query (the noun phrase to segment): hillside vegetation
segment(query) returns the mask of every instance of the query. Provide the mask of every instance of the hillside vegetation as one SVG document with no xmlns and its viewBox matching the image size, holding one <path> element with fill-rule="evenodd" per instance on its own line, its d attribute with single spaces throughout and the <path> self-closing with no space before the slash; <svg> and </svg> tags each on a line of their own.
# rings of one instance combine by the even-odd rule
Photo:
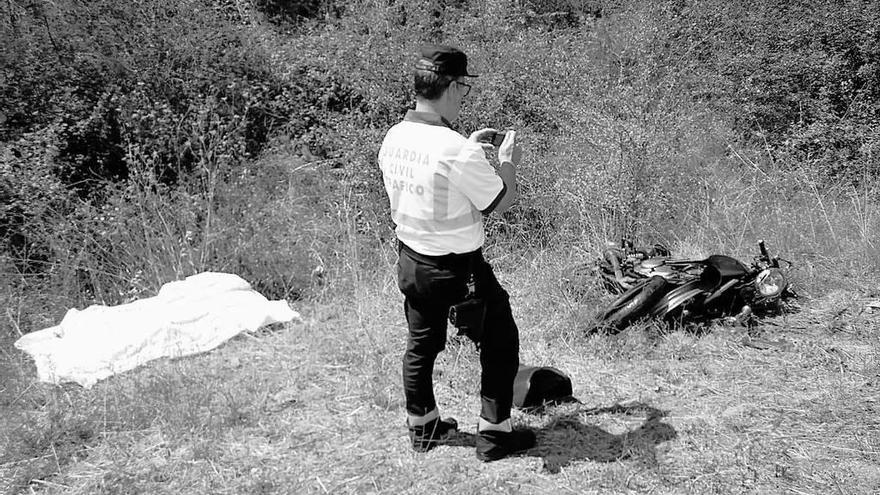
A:
<svg viewBox="0 0 880 495">
<path fill-rule="evenodd" d="M 420 41 L 452 41 L 467 50 L 480 77 L 458 126 L 464 132 L 486 125 L 519 129 L 524 142 L 523 197 L 516 209 L 491 223 L 492 245 L 520 250 L 554 246 L 588 255 L 608 241 L 624 237 L 665 241 L 674 247 L 745 254 L 758 236 L 808 269 L 807 284 L 825 280 L 822 273 L 855 275 L 877 267 L 875 178 L 880 104 L 880 7 L 874 2 L 772 2 L 756 6 L 738 2 L 462 1 L 371 2 L 147 1 L 124 7 L 116 2 L 8 2 L 4 7 L 0 137 L 3 141 L 0 228 L 4 295 L 49 312 L 97 300 L 114 303 L 155 291 L 162 282 L 208 268 L 237 272 L 273 296 L 297 297 L 313 292 L 311 269 L 323 265 L 337 282 L 349 278 L 354 255 L 365 261 L 393 236 L 374 159 L 383 134 L 412 103 L 409 71 Z"/>
<path fill-rule="evenodd" d="M 838 1 L 382 0 L 146 0 L 135 2 L 9 0 L 0 5 L 0 371 L 0 491 L 147 492 L 253 493 L 478 490 L 543 492 L 710 492 L 875 493 L 880 481 L 865 467 L 877 462 L 876 404 L 880 370 L 875 325 L 859 301 L 880 296 L 880 3 L 867 0 Z M 384 133 L 413 103 L 410 72 L 420 42 L 454 43 L 466 51 L 477 78 L 456 127 L 465 134 L 484 126 L 517 129 L 524 147 L 520 199 L 512 210 L 488 219 L 487 256 L 511 289 L 526 361 L 555 364 L 573 373 L 577 395 L 594 409 L 541 418 L 515 418 L 543 429 L 538 478 L 512 464 L 473 476 L 470 452 L 443 448 L 424 459 L 404 452 L 398 370 L 404 324 L 394 280 L 395 238 L 375 158 Z M 120 303 L 155 294 L 163 283 L 206 270 L 237 273 L 270 298 L 287 298 L 307 316 L 307 324 L 253 336 L 193 361 L 161 364 L 87 391 L 36 385 L 29 363 L 10 345 L 19 335 L 58 323 L 67 308 Z M 620 238 L 667 243 L 675 254 L 699 256 L 720 252 L 749 260 L 759 238 L 792 264 L 805 315 L 772 323 L 792 344 L 771 355 L 740 347 L 740 335 L 719 330 L 706 337 L 645 326 L 618 337 L 584 337 L 580 331 L 606 298 L 591 285 L 581 300 L 569 300 L 557 287 L 564 267 L 591 259 Z M 476 404 L 475 355 L 463 345 L 447 352 L 440 400 L 465 419 Z M 426 482 L 412 475 L 435 461 L 441 465 Z"/>
</svg>

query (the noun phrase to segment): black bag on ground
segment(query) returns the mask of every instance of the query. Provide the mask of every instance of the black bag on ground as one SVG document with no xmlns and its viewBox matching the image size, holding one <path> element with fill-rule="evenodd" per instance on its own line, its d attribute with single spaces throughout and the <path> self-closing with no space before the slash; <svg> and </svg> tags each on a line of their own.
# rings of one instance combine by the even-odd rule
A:
<svg viewBox="0 0 880 495">
<path fill-rule="evenodd" d="M 556 368 L 519 365 L 519 369 L 515 378 L 513 388 L 513 405 L 519 408 L 538 408 L 548 403 L 554 404 L 577 401 L 573 396 L 572 382 L 570 378 Z"/>
</svg>

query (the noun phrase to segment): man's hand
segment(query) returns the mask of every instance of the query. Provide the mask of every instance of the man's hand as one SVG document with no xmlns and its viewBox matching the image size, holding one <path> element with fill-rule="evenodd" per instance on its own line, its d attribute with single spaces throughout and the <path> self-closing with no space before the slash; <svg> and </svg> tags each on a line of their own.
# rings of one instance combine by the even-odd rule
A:
<svg viewBox="0 0 880 495">
<path fill-rule="evenodd" d="M 495 128 L 483 128 L 472 133 L 468 139 L 473 142 L 479 143 L 486 154 L 488 159 L 490 153 L 494 152 L 494 147 L 491 142 L 492 138 L 497 131 Z"/>
<path fill-rule="evenodd" d="M 473 142 L 483 143 L 487 143 L 491 144 L 491 138 L 497 131 L 498 133 L 497 129 L 491 128 L 484 128 L 474 132 L 470 135 L 468 139 Z"/>
<path fill-rule="evenodd" d="M 516 131 L 510 129 L 506 134 L 504 140 L 500 146 L 498 152 L 499 163 L 509 162 L 515 165 L 519 165 L 521 158 L 521 149 L 516 142 Z"/>
<path fill-rule="evenodd" d="M 501 178 L 505 186 L 505 193 L 495 207 L 494 211 L 501 213 L 510 208 L 516 200 L 518 195 L 516 176 L 516 168 L 519 164 L 521 157 L 521 151 L 516 142 L 516 131 L 508 130 L 498 150 L 498 155 L 499 163 L 496 172 Z"/>
</svg>

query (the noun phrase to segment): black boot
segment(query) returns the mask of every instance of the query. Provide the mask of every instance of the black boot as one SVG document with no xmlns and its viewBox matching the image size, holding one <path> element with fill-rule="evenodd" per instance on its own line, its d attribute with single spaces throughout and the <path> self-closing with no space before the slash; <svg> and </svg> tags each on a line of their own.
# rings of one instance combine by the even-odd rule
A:
<svg viewBox="0 0 880 495">
<path fill-rule="evenodd" d="M 527 450 L 534 446 L 537 438 L 532 430 L 515 430 L 508 432 L 488 430 L 489 431 L 480 431 L 477 436 L 476 447 L 476 455 L 478 459 L 484 462 L 488 462 L 497 460 L 506 457 L 511 454 Z"/>
<path fill-rule="evenodd" d="M 458 425 L 455 419 L 451 418 L 442 419 L 437 418 L 425 424 L 417 426 L 409 426 L 409 435 L 412 442 L 413 449 L 418 452 L 426 452 L 443 442 L 449 434 L 457 431 Z"/>
</svg>

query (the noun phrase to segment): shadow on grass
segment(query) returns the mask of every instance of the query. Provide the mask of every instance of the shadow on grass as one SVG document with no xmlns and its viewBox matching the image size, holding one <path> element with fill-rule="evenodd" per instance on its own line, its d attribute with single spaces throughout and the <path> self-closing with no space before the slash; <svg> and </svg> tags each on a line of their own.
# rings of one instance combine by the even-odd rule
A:
<svg viewBox="0 0 880 495">
<path fill-rule="evenodd" d="M 517 455 L 542 458 L 545 470 L 554 474 L 573 462 L 587 460 L 606 463 L 624 460 L 636 460 L 651 464 L 656 463 L 656 445 L 677 438 L 677 433 L 672 426 L 661 421 L 667 412 L 639 403 L 632 403 L 585 409 L 578 407 L 573 409 L 566 407 L 564 412 L 548 408 L 542 412 L 551 416 L 547 425 L 536 430 L 537 441 L 534 448 Z M 597 426 L 583 422 L 583 417 L 602 414 L 619 414 L 629 416 L 637 415 L 646 417 L 643 423 L 634 429 L 620 434 L 610 433 Z M 445 444 L 454 446 L 475 447 L 477 435 L 461 432 Z"/>
<path fill-rule="evenodd" d="M 599 462 L 613 462 L 623 460 L 637 460 L 652 464 L 656 463 L 656 445 L 677 438 L 677 433 L 671 425 L 661 421 L 666 413 L 641 403 L 634 403 L 625 405 L 616 404 L 612 406 L 576 410 L 553 417 L 548 425 L 538 430 L 536 446 L 524 455 L 542 457 L 546 471 L 556 474 L 564 467 L 575 461 L 588 460 Z M 601 428 L 583 421 L 582 416 L 602 414 L 645 415 L 645 420 L 637 428 L 618 434 L 609 433 Z"/>
</svg>

